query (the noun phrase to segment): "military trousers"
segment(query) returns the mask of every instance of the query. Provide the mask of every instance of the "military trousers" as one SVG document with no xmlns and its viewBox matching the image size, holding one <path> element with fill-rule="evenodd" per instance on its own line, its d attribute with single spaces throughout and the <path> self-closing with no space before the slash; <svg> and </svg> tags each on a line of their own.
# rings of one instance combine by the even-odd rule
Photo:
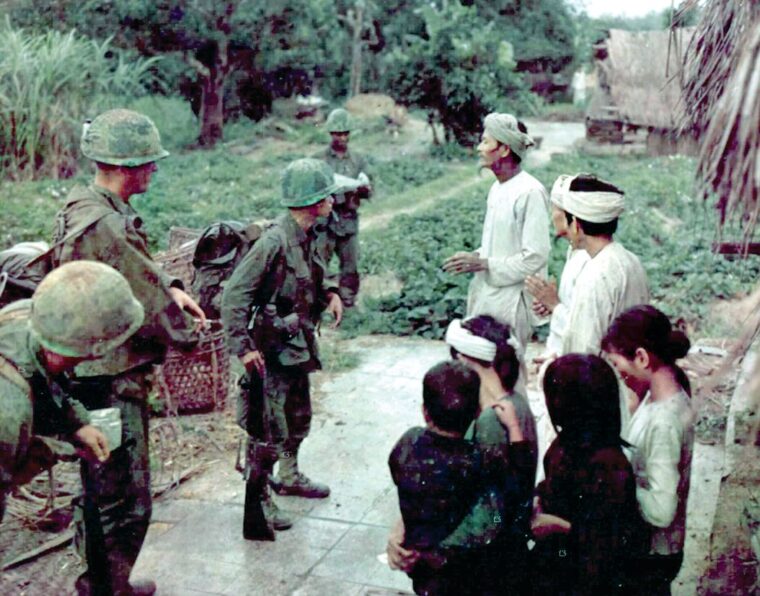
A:
<svg viewBox="0 0 760 596">
<path fill-rule="evenodd" d="M 359 244 L 358 233 L 351 233 L 344 235 L 339 235 L 328 228 L 325 243 L 325 261 L 328 265 L 334 254 L 339 258 L 339 292 L 342 300 L 346 306 L 352 306 L 359 289 L 360 279 L 358 272 Z"/>
<path fill-rule="evenodd" d="M 152 506 L 148 434 L 149 415 L 147 402 L 150 386 L 151 367 L 140 367 L 113 377 L 94 377 L 77 380 L 74 390 L 75 395 L 89 410 L 116 406 L 121 411 L 122 425 L 122 445 L 112 451 L 109 460 L 102 464 L 91 464 L 83 461 L 81 469 L 83 486 L 98 508 L 113 591 L 118 593 L 127 587 L 129 576 L 139 553 L 149 526 Z M 77 546 L 83 554 L 86 542 L 96 540 L 85 529 L 83 499 L 79 499 L 75 513 L 77 524 Z M 77 584 L 86 586 L 95 573 L 89 569 Z"/>
<path fill-rule="evenodd" d="M 296 453 L 300 444 L 308 436 L 310 429 L 312 414 L 310 391 L 309 373 L 299 367 L 285 367 L 273 365 L 269 365 L 264 380 L 264 397 L 269 413 L 270 428 L 272 442 L 281 454 Z"/>
</svg>

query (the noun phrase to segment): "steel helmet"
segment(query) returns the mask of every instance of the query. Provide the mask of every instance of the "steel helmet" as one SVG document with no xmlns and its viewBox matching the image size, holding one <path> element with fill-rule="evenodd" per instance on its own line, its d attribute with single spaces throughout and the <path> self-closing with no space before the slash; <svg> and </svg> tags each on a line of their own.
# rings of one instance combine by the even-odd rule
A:
<svg viewBox="0 0 760 596">
<path fill-rule="evenodd" d="M 284 171 L 282 181 L 282 205 L 291 208 L 306 207 L 317 203 L 336 192 L 339 188 L 335 185 L 333 170 L 326 162 L 311 158 L 303 158 L 290 163 Z"/>
<path fill-rule="evenodd" d="M 128 282 L 118 271 L 102 263 L 91 261 L 74 261 L 59 267 L 44 278 L 32 297 L 31 327 L 40 344 L 50 351 L 63 356 L 86 358 L 100 357 L 120 346 L 140 328 L 144 318 L 143 307 L 134 296 Z"/>
<path fill-rule="evenodd" d="M 156 161 L 170 155 L 162 146 L 159 132 L 150 118 L 137 112 L 124 109 L 113 109 L 100 114 L 89 125 L 85 125 L 81 141 L 81 150 L 84 155 L 94 161 L 112 165 L 133 167 Z"/>
<path fill-rule="evenodd" d="M 350 132 L 353 124 L 352 119 L 348 111 L 342 108 L 338 108 L 330 112 L 326 122 L 326 127 L 329 133 Z"/>
</svg>

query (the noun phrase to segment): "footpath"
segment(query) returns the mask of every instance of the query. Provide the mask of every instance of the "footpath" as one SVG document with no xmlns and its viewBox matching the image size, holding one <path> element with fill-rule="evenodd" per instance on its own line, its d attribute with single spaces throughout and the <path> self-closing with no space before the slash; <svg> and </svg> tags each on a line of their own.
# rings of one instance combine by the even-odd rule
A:
<svg viewBox="0 0 760 596">
<path fill-rule="evenodd" d="M 349 372 L 314 375 L 314 415 L 312 432 L 302 448 L 304 470 L 317 480 L 328 482 L 333 492 L 327 500 L 309 500 L 293 497 L 276 497 L 281 507 L 296 516 L 293 529 L 277 533 L 276 542 L 250 542 L 241 537 L 244 485 L 234 466 L 234 455 L 181 486 L 173 496 L 156 504 L 147 540 L 132 577 L 151 577 L 158 583 L 158 595 L 311 595 L 382 596 L 411 593 L 411 583 L 405 574 L 390 570 L 383 559 L 388 531 L 399 515 L 395 488 L 388 472 L 387 457 L 395 441 L 408 427 L 421 424 L 421 380 L 427 368 L 449 356 L 444 342 L 376 336 L 343 341 L 341 349 L 356 352 L 360 364 Z M 719 448 L 697 444 L 692 478 L 686 563 L 674 589 L 674 594 L 693 594 L 711 524 L 711 507 L 717 496 L 721 456 Z M 529 400 L 537 420 L 542 450 L 545 450 L 550 426 L 540 393 L 529 389 Z"/>
</svg>

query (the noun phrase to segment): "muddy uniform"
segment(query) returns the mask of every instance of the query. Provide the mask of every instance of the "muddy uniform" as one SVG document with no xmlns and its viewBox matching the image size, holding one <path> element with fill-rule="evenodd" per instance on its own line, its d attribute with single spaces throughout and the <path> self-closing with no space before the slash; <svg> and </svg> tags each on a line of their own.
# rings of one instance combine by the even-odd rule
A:
<svg viewBox="0 0 760 596">
<path fill-rule="evenodd" d="M 30 312 L 30 300 L 22 300 L 0 310 L 0 402 L 3 406 L 0 421 L 0 521 L 4 508 L 4 496 L 12 486 L 29 480 L 38 472 L 54 463 L 58 456 L 74 456 L 74 446 L 40 435 L 70 435 L 89 422 L 89 415 L 82 405 L 68 397 L 68 379 L 63 375 L 51 376 L 42 365 L 41 347 L 33 335 L 29 324 Z"/>
<path fill-rule="evenodd" d="M 148 445 L 148 402 L 152 365 L 161 363 L 170 344 L 189 349 L 195 344 L 192 322 L 179 308 L 167 290 L 172 286 L 181 287 L 181 282 L 168 277 L 150 257 L 141 219 L 129 204 L 113 193 L 94 185 L 87 187 L 77 186 L 71 192 L 65 206 L 58 215 L 54 252 L 56 265 L 84 259 L 104 262 L 113 267 L 127 279 L 135 296 L 143 306 L 145 314 L 144 324 L 131 339 L 104 358 L 77 366 L 73 395 L 89 409 L 119 407 L 122 418 L 122 444 L 104 465 L 94 466 L 82 463 L 83 484 L 90 487 L 100 508 L 112 580 L 115 586 L 125 586 L 148 529 L 151 511 L 150 472 Z M 78 535 L 81 547 L 84 531 L 82 511 L 77 509 Z"/>
<path fill-rule="evenodd" d="M 236 268 L 225 288 L 222 303 L 222 315 L 228 335 L 232 352 L 241 357 L 252 351 L 260 350 L 265 360 L 264 401 L 270 423 L 271 438 L 281 454 L 297 453 L 299 445 L 310 432 L 311 408 L 308 373 L 321 368 L 315 335 L 315 327 L 328 302 L 324 262 L 318 254 L 314 228 L 305 233 L 289 213 L 279 217 L 273 227 L 267 230 Z M 276 309 L 278 318 L 283 319 L 295 313 L 297 320 L 296 328 L 289 334 L 277 332 L 265 312 L 272 304 Z M 251 334 L 248 329 L 252 311 L 258 308 Z"/>
<path fill-rule="evenodd" d="M 325 261 L 328 265 L 334 253 L 338 255 L 340 266 L 340 296 L 346 305 L 352 305 L 359 288 L 358 262 L 359 252 L 358 230 L 359 226 L 358 208 L 362 198 L 369 198 L 358 191 L 334 194 L 333 213 L 328 219 L 325 241 Z M 367 173 L 366 160 L 361 156 L 354 154 L 349 150 L 344 154 L 339 154 L 329 147 L 321 158 L 338 174 L 356 179 L 361 172 Z"/>
</svg>

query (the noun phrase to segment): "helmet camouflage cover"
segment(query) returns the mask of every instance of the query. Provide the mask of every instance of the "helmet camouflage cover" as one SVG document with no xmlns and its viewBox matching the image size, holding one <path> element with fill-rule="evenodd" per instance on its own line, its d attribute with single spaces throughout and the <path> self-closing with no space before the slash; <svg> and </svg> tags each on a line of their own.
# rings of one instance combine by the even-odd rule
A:
<svg viewBox="0 0 760 596">
<path fill-rule="evenodd" d="M 326 122 L 326 127 L 329 133 L 348 132 L 352 131 L 352 119 L 348 111 L 342 108 L 338 108 L 330 112 Z"/>
<path fill-rule="evenodd" d="M 332 168 L 324 161 L 311 158 L 303 158 L 290 163 L 284 171 L 282 181 L 282 196 L 281 205 L 291 208 L 305 207 L 316 204 L 339 190 L 334 181 L 334 174 Z"/>
<path fill-rule="evenodd" d="M 91 160 L 111 165 L 133 167 L 156 161 L 170 155 L 162 146 L 159 132 L 151 119 L 140 113 L 124 109 L 113 109 L 100 114 L 84 129 L 81 141 L 81 152 Z"/>
<path fill-rule="evenodd" d="M 100 357 L 120 346 L 140 328 L 144 318 L 143 307 L 134 296 L 128 282 L 118 271 L 102 263 L 91 261 L 75 261 L 63 265 L 46 276 L 36 290 L 32 298 L 31 326 L 36 338 L 44 348 L 63 356 L 86 358 Z"/>
</svg>

